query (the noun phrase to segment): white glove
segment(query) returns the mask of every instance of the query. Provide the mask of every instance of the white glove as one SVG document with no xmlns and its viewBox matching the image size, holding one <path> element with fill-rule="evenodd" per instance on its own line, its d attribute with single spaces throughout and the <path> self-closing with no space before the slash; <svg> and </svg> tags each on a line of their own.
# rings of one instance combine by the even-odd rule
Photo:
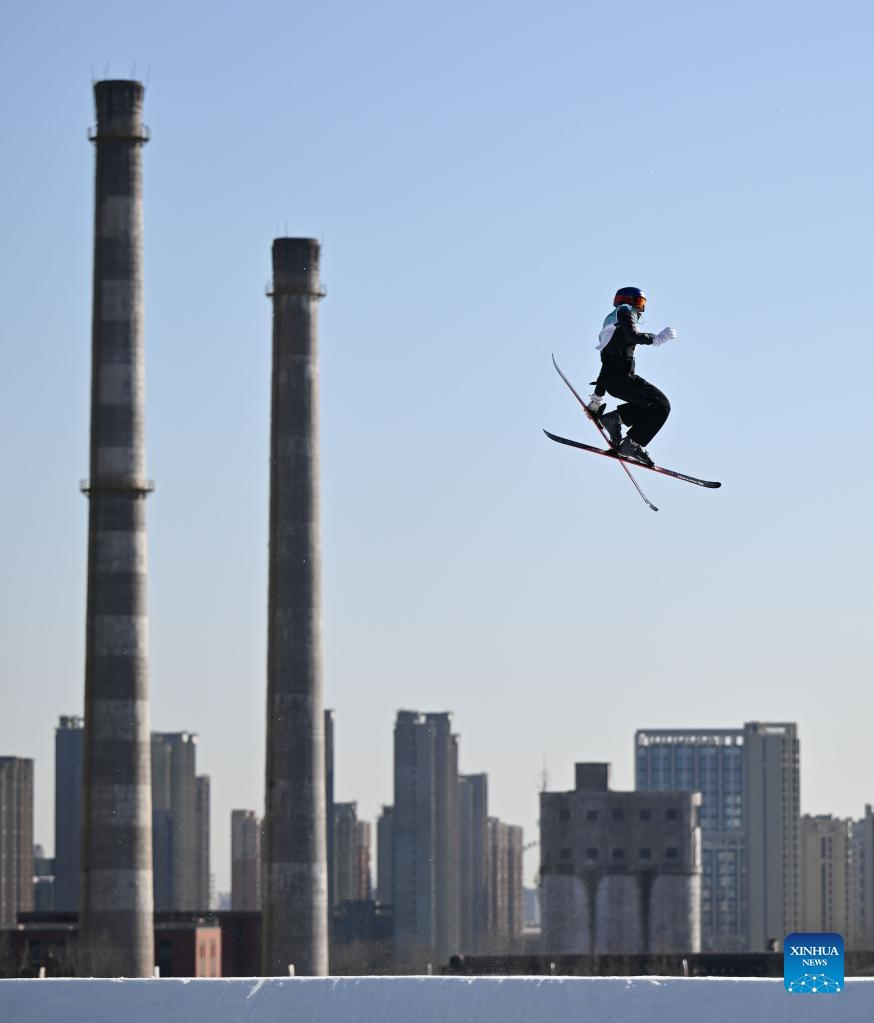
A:
<svg viewBox="0 0 874 1023">
<path fill-rule="evenodd" d="M 672 327 L 667 327 L 654 336 L 652 344 L 656 346 L 660 345 L 670 340 L 676 339 L 676 330 Z"/>
<path fill-rule="evenodd" d="M 587 410 L 595 414 L 599 414 L 606 404 L 606 400 L 604 396 L 600 396 L 593 392 L 586 404 Z"/>
</svg>

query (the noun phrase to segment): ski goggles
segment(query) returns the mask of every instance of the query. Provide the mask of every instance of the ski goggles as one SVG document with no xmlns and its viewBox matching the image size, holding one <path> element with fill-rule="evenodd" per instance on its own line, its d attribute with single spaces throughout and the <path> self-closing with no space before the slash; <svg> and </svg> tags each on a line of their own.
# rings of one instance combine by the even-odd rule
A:
<svg viewBox="0 0 874 1023">
<path fill-rule="evenodd" d="M 638 295 L 625 295 L 621 293 L 616 296 L 615 304 L 627 304 L 639 312 L 643 312 L 646 306 L 646 296 L 642 294 Z"/>
</svg>

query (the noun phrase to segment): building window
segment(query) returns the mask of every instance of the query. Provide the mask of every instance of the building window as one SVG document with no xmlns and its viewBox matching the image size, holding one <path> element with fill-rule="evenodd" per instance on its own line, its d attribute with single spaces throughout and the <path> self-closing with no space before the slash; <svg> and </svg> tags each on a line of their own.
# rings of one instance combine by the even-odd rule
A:
<svg viewBox="0 0 874 1023">
<path fill-rule="evenodd" d="M 559 811 L 559 820 L 565 822 L 570 820 L 571 814 L 569 809 L 563 809 Z"/>
<path fill-rule="evenodd" d="M 614 808 L 612 811 L 612 820 L 620 820 L 624 819 L 624 810 L 620 808 Z"/>
<path fill-rule="evenodd" d="M 679 851 L 677 847 L 667 847 L 665 851 L 665 855 L 667 859 L 677 859 Z"/>
<path fill-rule="evenodd" d="M 651 849 L 648 847 L 642 847 L 639 851 L 639 858 L 642 860 L 651 860 Z"/>
<path fill-rule="evenodd" d="M 586 810 L 586 821 L 598 821 L 598 810 Z"/>
<path fill-rule="evenodd" d="M 585 855 L 587 860 L 598 860 L 598 848 L 587 848 Z"/>
<path fill-rule="evenodd" d="M 623 860 L 625 856 L 625 850 L 620 848 L 614 848 L 612 851 L 612 860 Z"/>
<path fill-rule="evenodd" d="M 666 810 L 666 816 L 665 814 L 667 820 L 677 820 L 679 815 L 677 808 L 670 808 Z"/>
<path fill-rule="evenodd" d="M 566 860 L 571 859 L 571 850 L 568 848 L 562 848 L 560 851 L 560 855 L 561 859 Z"/>
<path fill-rule="evenodd" d="M 639 821 L 649 821 L 651 817 L 651 813 L 650 809 L 646 808 L 639 809 Z"/>
</svg>

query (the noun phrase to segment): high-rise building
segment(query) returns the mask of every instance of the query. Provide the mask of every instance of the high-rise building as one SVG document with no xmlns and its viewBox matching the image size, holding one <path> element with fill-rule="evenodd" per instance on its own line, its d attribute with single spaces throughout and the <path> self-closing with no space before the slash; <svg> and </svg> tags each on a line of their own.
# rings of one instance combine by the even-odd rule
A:
<svg viewBox="0 0 874 1023">
<path fill-rule="evenodd" d="M 370 900 L 373 894 L 372 871 L 372 840 L 373 830 L 370 822 L 359 820 L 356 825 L 355 847 L 356 867 L 356 889 L 360 900 Z"/>
<path fill-rule="evenodd" d="M 36 844 L 33 851 L 33 885 L 34 889 L 33 908 L 36 912 L 53 912 L 55 908 L 54 890 L 55 886 L 55 871 L 54 858 L 46 857 L 42 845 Z"/>
<path fill-rule="evenodd" d="M 509 909 L 507 902 L 508 883 L 507 874 L 508 859 L 506 847 L 507 842 L 506 825 L 496 818 L 490 816 L 488 824 L 489 873 L 488 882 L 488 945 L 491 952 L 506 951 L 505 944 L 508 929 Z"/>
<path fill-rule="evenodd" d="M 851 880 L 852 820 L 831 817 L 803 815 L 800 824 L 801 913 L 799 929 L 804 932 L 826 932 L 839 933 L 849 938 L 853 915 L 851 896 Z"/>
<path fill-rule="evenodd" d="M 260 852 L 261 822 L 254 810 L 233 810 L 231 816 L 231 909 L 245 911 L 261 910 L 260 882 L 261 858 Z"/>
<path fill-rule="evenodd" d="M 451 733 L 451 715 L 447 713 L 423 714 L 412 711 L 399 711 L 397 717 L 394 736 L 394 803 L 393 822 L 394 876 L 393 896 L 396 956 L 402 962 L 421 966 L 428 962 L 444 961 L 458 949 L 460 914 L 458 864 L 459 854 L 457 800 L 458 776 L 458 738 Z"/>
<path fill-rule="evenodd" d="M 370 826 L 368 822 L 359 821 L 357 817 L 357 804 L 353 802 L 334 804 L 335 861 L 334 866 L 336 906 L 345 901 L 367 900 L 370 896 Z"/>
<path fill-rule="evenodd" d="M 34 762 L 30 759 L 14 757 L 0 757 L 0 930 L 14 928 L 17 923 L 17 913 L 33 909 L 34 846 L 33 842 Z"/>
<path fill-rule="evenodd" d="M 744 829 L 743 822 L 743 729 L 646 729 L 637 731 L 635 737 L 635 786 L 638 791 L 697 791 L 701 793 L 699 816 L 702 846 L 701 920 L 701 944 L 704 951 L 738 952 L 746 949 Z"/>
<path fill-rule="evenodd" d="M 491 816 L 487 824 L 488 844 L 487 906 L 488 910 L 487 922 L 486 951 L 497 954 L 509 954 L 517 952 L 524 924 L 523 901 L 523 831 L 521 827 L 507 824 Z"/>
<path fill-rule="evenodd" d="M 751 722 L 740 729 L 649 729 L 636 732 L 635 745 L 637 789 L 645 791 L 680 789 L 702 792 L 701 821 L 703 851 L 702 944 L 709 951 L 764 951 L 797 927 L 800 919 L 799 772 L 799 748 L 796 725 Z"/>
<path fill-rule="evenodd" d="M 383 805 L 381 814 L 377 821 L 377 872 L 376 901 L 384 905 L 391 905 L 394 880 L 393 806 Z"/>
<path fill-rule="evenodd" d="M 460 927 L 459 950 L 462 954 L 482 953 L 488 951 L 490 874 L 489 851 L 488 775 L 482 773 L 459 776 L 458 801 L 460 845 L 459 871 L 460 885 Z"/>
<path fill-rule="evenodd" d="M 524 835 L 522 826 L 507 825 L 507 863 L 506 874 L 508 889 L 506 901 L 508 914 L 507 939 L 510 950 L 514 952 L 518 950 L 525 924 L 524 897 L 524 883 L 523 879 L 524 869 Z"/>
<path fill-rule="evenodd" d="M 743 810 L 746 860 L 747 949 L 751 951 L 766 951 L 780 946 L 785 935 L 798 929 L 800 921 L 800 756 L 796 725 L 791 723 L 770 723 L 752 722 L 744 725 Z"/>
<path fill-rule="evenodd" d="M 529 888 L 525 887 L 523 891 L 523 905 L 524 927 L 534 930 L 539 931 L 541 926 L 540 901 L 540 893 L 538 888 Z"/>
<path fill-rule="evenodd" d="M 329 868 L 329 873 L 333 873 L 334 882 L 333 889 L 335 902 L 331 909 L 339 903 L 352 898 L 354 864 L 354 835 L 357 818 L 357 804 L 353 802 L 335 802 L 333 809 L 334 819 L 333 823 L 334 837 L 334 863 Z"/>
<path fill-rule="evenodd" d="M 172 733 L 156 733 L 152 734 L 152 792 L 154 893 L 155 911 L 194 911 L 206 908 L 199 905 L 199 866 L 196 764 L 197 735 L 188 732 Z"/>
<path fill-rule="evenodd" d="M 81 841 L 81 804 L 84 743 L 84 721 L 80 716 L 62 716 L 55 732 L 55 855 L 54 910 L 64 912 L 73 912 L 79 909 L 79 884 Z"/>
<path fill-rule="evenodd" d="M 866 804 L 864 816 L 852 823 L 850 842 L 849 891 L 850 915 L 847 935 L 848 945 L 854 949 L 874 949 L 874 813 L 870 804 Z"/>
<path fill-rule="evenodd" d="M 459 822 L 457 805 L 458 789 L 458 737 L 452 733 L 452 714 L 443 712 L 425 714 L 426 722 L 435 732 L 435 781 L 434 802 L 435 824 L 435 893 L 436 951 L 439 961 L 448 961 L 449 956 L 458 951 L 460 936 L 459 841 Z"/>
<path fill-rule="evenodd" d="M 543 951 L 558 954 L 670 952 L 696 952 L 700 950 L 700 831 L 696 820 L 701 795 L 692 791 L 612 792 L 609 787 L 609 764 L 576 764 L 576 788 L 569 792 L 541 792 L 540 800 L 542 927 Z"/>
<path fill-rule="evenodd" d="M 855 949 L 874 949 L 874 812 L 870 804 L 866 804 L 863 817 L 852 822 L 850 845 L 850 878 L 849 882 L 851 913 L 848 928 L 850 945 Z"/>
<path fill-rule="evenodd" d="M 434 799 L 435 736 L 421 713 L 401 710 L 397 715 L 394 733 L 394 806 L 392 825 L 394 871 L 392 897 L 396 959 L 400 962 L 427 962 L 433 958 L 436 940 L 435 907 L 436 898 L 435 865 L 435 822 Z"/>
<path fill-rule="evenodd" d="M 212 884 L 210 854 L 210 776 L 199 774 L 196 778 L 195 801 L 196 856 L 196 910 L 206 911 L 212 908 Z"/>
</svg>

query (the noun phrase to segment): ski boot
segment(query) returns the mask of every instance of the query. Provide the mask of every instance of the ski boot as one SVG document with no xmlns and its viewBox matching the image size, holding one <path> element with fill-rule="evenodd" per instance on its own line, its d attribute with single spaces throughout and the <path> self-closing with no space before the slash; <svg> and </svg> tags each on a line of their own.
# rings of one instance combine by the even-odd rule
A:
<svg viewBox="0 0 874 1023">
<path fill-rule="evenodd" d="M 626 437 L 622 442 L 618 449 L 618 454 L 624 457 L 636 460 L 649 467 L 653 467 L 655 463 L 646 450 L 630 437 Z"/>
<path fill-rule="evenodd" d="M 599 423 L 608 435 L 611 448 L 618 449 L 622 443 L 622 436 L 621 432 L 622 422 L 617 409 L 605 415 L 601 415 L 597 418 Z"/>
</svg>

